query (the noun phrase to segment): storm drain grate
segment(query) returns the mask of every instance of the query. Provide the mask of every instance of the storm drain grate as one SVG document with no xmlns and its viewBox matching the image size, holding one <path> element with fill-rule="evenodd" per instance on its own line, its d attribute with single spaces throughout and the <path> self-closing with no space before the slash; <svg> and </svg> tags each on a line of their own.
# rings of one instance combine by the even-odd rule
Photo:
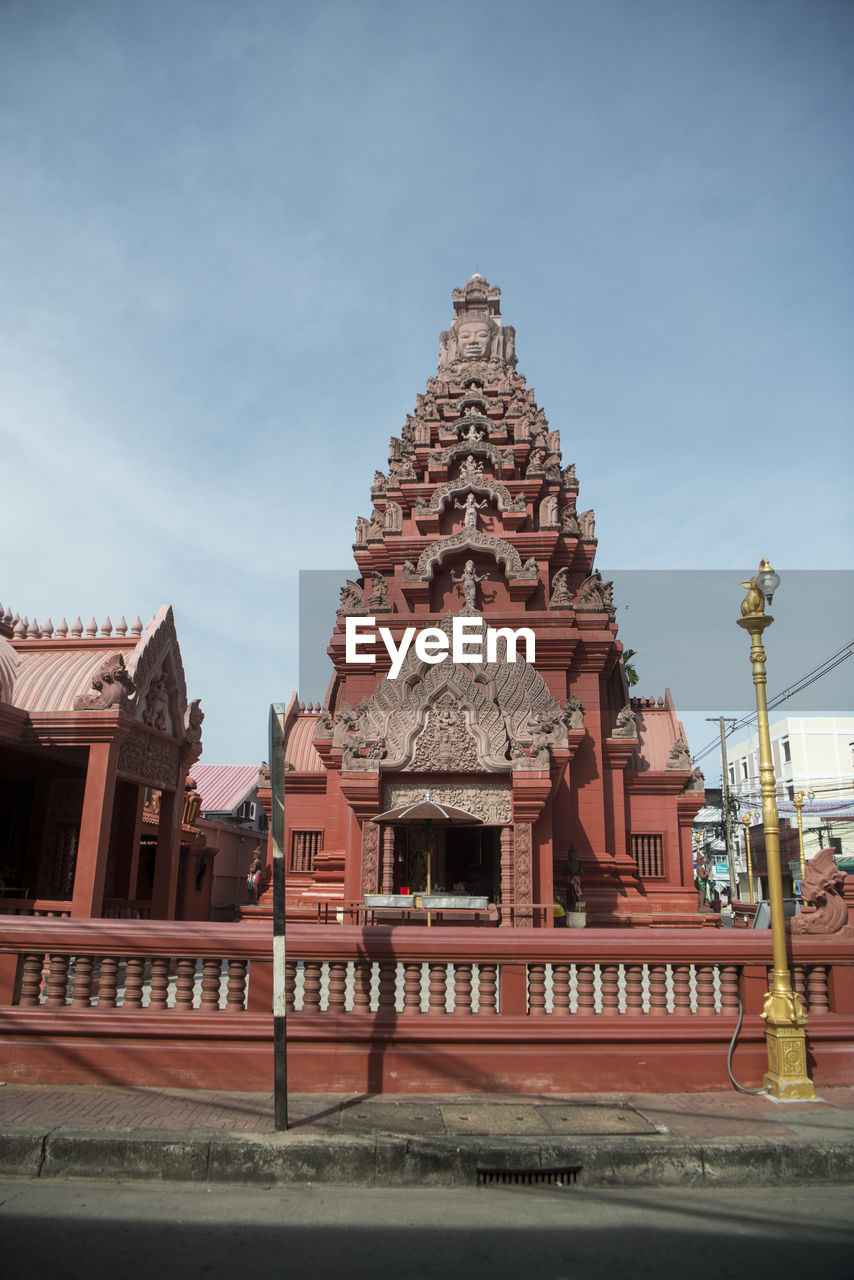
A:
<svg viewBox="0 0 854 1280">
<path fill-rule="evenodd" d="M 581 1166 L 545 1169 L 477 1169 L 477 1186 L 546 1186 L 567 1187 L 575 1184 Z"/>
</svg>

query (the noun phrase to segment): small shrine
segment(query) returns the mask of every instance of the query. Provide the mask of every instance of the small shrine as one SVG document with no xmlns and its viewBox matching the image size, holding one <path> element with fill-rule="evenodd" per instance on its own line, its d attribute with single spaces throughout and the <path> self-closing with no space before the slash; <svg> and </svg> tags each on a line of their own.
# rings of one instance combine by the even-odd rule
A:
<svg viewBox="0 0 854 1280">
<path fill-rule="evenodd" d="M 453 293 L 454 319 L 440 337 L 439 367 L 389 448 L 387 466 L 374 472 L 367 513 L 356 518 L 353 575 L 343 588 L 328 649 L 335 671 L 322 706 L 291 701 L 286 714 L 286 847 L 289 913 L 292 917 L 342 919 L 386 902 L 391 920 L 419 920 L 438 894 L 446 905 L 434 923 L 455 919 L 453 906 L 485 905 L 481 922 L 513 927 L 549 926 L 567 910 L 593 924 L 699 923 L 692 865 L 691 822 L 704 801 L 702 775 L 692 770 L 688 747 L 669 692 L 657 699 L 630 699 L 611 586 L 595 567 L 597 542 L 593 507 L 580 508 L 580 479 L 517 365 L 514 329 L 502 321 L 499 290 L 477 274 Z M 469 815 L 466 820 L 404 822 L 399 814 L 424 801 Z"/>
<path fill-rule="evenodd" d="M 205 919 L 208 906 L 192 906 L 210 872 L 211 855 L 195 825 L 200 801 L 186 775 L 201 753 L 203 714 L 198 700 L 189 701 L 171 606 L 165 605 L 147 622 L 80 621 L 41 624 L 0 607 L 0 912 L 75 917 L 113 916 L 173 919 L 179 913 Z"/>
</svg>

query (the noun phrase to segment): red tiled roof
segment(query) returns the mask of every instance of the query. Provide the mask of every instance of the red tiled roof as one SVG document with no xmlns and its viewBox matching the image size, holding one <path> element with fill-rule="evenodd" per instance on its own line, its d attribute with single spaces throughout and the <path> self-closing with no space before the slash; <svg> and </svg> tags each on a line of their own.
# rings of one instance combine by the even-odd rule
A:
<svg viewBox="0 0 854 1280">
<path fill-rule="evenodd" d="M 191 768 L 190 775 L 195 781 L 201 798 L 201 812 L 232 812 L 254 789 L 257 784 L 259 772 L 259 765 L 231 765 L 197 764 Z"/>
</svg>

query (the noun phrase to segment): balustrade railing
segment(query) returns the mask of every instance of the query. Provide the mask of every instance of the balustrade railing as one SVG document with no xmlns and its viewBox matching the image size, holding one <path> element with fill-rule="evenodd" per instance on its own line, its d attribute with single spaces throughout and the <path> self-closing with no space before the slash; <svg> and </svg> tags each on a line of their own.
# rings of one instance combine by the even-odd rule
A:
<svg viewBox="0 0 854 1280">
<path fill-rule="evenodd" d="M 293 927 L 289 934 L 286 985 L 288 1011 L 299 1017 L 336 1017 L 416 1020 L 423 1017 L 567 1019 L 731 1018 L 736 1014 L 746 966 L 767 983 L 768 942 L 752 933 L 673 931 L 658 939 L 651 931 L 540 931 L 526 938 L 478 931 Z M 20 917 L 3 921 L 0 950 L 18 959 L 0 987 L 0 1004 L 31 1010 L 146 1011 L 159 1014 L 240 1014 L 269 1011 L 261 999 L 252 1000 L 255 971 L 265 979 L 258 988 L 268 995 L 273 945 L 263 926 L 184 925 L 164 922 L 34 920 Z M 835 997 L 833 967 L 846 966 L 850 978 L 854 955 L 849 947 L 809 955 L 809 944 L 798 942 L 793 968 L 794 985 L 811 1015 L 853 1012 Z"/>
</svg>

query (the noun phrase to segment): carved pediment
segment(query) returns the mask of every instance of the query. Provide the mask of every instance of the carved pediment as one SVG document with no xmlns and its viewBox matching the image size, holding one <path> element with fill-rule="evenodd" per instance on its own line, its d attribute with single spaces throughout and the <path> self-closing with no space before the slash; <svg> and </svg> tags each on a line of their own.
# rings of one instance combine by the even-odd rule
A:
<svg viewBox="0 0 854 1280">
<path fill-rule="evenodd" d="M 355 752 L 379 762 L 382 771 L 455 772 L 506 772 L 519 767 L 548 767 L 549 750 L 568 746 L 567 719 L 537 670 L 520 657 L 508 663 L 504 638 L 499 639 L 495 663 L 425 663 L 410 648 L 397 679 L 383 678 L 372 697 L 364 699 L 357 711 L 344 703 L 336 720 L 335 741 L 352 759 Z M 452 633 L 452 615 L 448 612 L 440 625 L 449 637 Z"/>
<path fill-rule="evenodd" d="M 537 577 L 536 563 L 532 570 L 527 564 L 523 566 L 518 551 L 507 541 L 473 529 L 463 529 L 448 537 L 437 539 L 424 550 L 419 558 L 416 571 L 419 578 L 429 580 L 446 555 L 463 550 L 482 551 L 490 555 L 503 566 L 508 577 L 518 578 Z"/>
</svg>

